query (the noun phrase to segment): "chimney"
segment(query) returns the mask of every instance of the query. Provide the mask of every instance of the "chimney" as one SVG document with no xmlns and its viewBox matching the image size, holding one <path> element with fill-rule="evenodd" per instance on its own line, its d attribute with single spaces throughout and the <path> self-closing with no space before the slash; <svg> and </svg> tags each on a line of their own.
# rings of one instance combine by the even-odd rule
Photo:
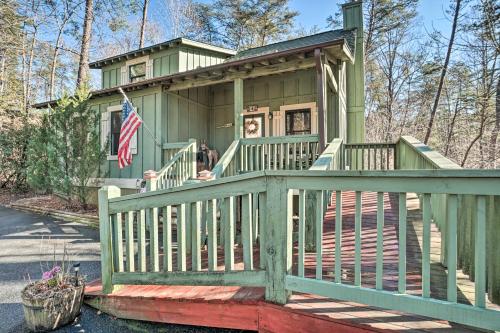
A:
<svg viewBox="0 0 500 333">
<path fill-rule="evenodd" d="M 342 5 L 343 19 L 343 29 L 350 29 L 356 28 L 356 37 L 354 55 L 354 64 L 346 63 L 347 76 L 346 74 L 347 83 L 347 143 L 362 143 L 365 139 L 365 120 L 364 116 L 365 108 L 365 95 L 364 91 L 365 87 L 364 70 L 364 41 L 363 18 L 363 4 L 361 0 L 353 0 Z"/>
</svg>

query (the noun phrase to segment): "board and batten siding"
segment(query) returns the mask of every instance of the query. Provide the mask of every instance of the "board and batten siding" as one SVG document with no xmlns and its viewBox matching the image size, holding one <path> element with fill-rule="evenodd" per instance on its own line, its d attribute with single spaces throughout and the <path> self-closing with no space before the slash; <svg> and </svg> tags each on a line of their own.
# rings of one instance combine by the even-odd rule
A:
<svg viewBox="0 0 500 333">
<path fill-rule="evenodd" d="M 269 112 L 280 111 L 280 106 L 295 104 L 312 102 L 316 102 L 316 82 L 315 71 L 312 69 L 288 73 L 244 80 L 244 107 L 251 105 L 256 105 L 259 107 L 269 107 Z M 231 82 L 227 84 L 222 84 L 212 87 L 213 103 L 213 114 L 210 125 L 210 141 L 215 147 L 220 154 L 224 152 L 234 139 L 234 127 L 223 127 L 225 124 L 234 123 L 234 113 L 233 86 Z M 270 135 L 274 135 L 270 126 Z"/>
<path fill-rule="evenodd" d="M 186 71 L 196 69 L 202 67 L 210 66 L 222 63 L 227 56 L 218 53 L 196 48 L 185 47 L 181 47 L 178 54 L 179 62 L 179 72 Z"/>
<path fill-rule="evenodd" d="M 121 84 L 121 69 L 122 63 L 119 63 L 108 66 L 102 68 L 101 82 L 101 86 L 103 89 L 118 86 Z"/>
<path fill-rule="evenodd" d="M 144 171 L 152 169 L 159 170 L 162 165 L 162 151 L 161 146 L 158 146 L 152 136 L 144 129 L 144 125 L 141 125 L 138 130 L 137 141 L 137 154 L 133 154 L 133 160 L 132 165 L 123 169 L 119 169 L 117 160 L 105 160 L 101 166 L 100 171 L 100 176 L 108 178 L 143 178 Z M 152 88 L 139 91 L 127 93 L 129 98 L 146 125 L 161 144 L 161 127 L 162 121 L 161 92 L 160 88 Z M 92 103 L 93 107 L 97 107 L 101 113 L 107 112 L 108 106 L 119 105 L 121 102 L 121 97 L 117 95 L 108 97 L 92 99 Z"/>
<path fill-rule="evenodd" d="M 208 126 L 209 122 L 210 105 L 208 87 L 195 88 L 175 92 L 162 92 L 162 110 L 164 116 L 162 123 L 162 134 L 164 142 L 185 142 L 191 138 L 208 141 L 209 137 L 209 130 Z"/>
</svg>

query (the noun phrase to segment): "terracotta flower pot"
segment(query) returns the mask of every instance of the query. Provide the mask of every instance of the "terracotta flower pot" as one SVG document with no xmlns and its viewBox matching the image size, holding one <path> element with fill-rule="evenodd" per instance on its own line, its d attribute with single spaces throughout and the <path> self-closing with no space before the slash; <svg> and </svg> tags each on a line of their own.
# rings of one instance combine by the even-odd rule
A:
<svg viewBox="0 0 500 333">
<path fill-rule="evenodd" d="M 25 320 L 29 329 L 34 332 L 44 332 L 54 330 L 73 321 L 79 315 L 83 301 L 84 291 L 84 284 L 80 285 L 80 286 L 60 291 L 58 301 L 58 308 L 52 308 L 46 304 L 51 304 L 53 296 L 45 298 L 27 298 L 23 289 L 22 298 Z M 28 285 L 25 289 L 29 287 Z"/>
</svg>

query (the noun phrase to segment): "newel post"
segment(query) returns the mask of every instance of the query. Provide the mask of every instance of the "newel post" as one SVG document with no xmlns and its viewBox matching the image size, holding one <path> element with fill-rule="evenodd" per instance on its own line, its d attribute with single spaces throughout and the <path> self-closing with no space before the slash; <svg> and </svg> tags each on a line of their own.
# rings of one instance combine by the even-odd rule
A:
<svg viewBox="0 0 500 333">
<path fill-rule="evenodd" d="M 286 184 L 286 179 L 282 177 L 267 177 L 267 183 L 266 206 L 267 217 L 265 225 L 265 240 L 267 283 L 265 293 L 266 300 L 285 305 L 291 293 L 285 289 L 285 276 L 291 272 L 292 264 L 292 233 L 293 229 L 292 216 L 292 192 L 287 189 Z"/>
<path fill-rule="evenodd" d="M 158 251 L 159 247 L 158 238 L 158 208 L 149 208 L 145 210 L 146 225 L 149 229 L 150 233 L 150 260 L 151 268 L 153 272 L 159 271 L 159 264 Z M 157 190 L 157 175 L 156 171 L 152 170 L 144 171 L 144 175 L 143 177 L 146 182 L 146 191 L 148 192 Z"/>
<path fill-rule="evenodd" d="M 190 177 L 193 179 L 196 179 L 197 177 L 197 161 L 196 157 L 197 151 L 197 146 L 196 139 L 195 139 L 192 138 L 187 141 L 191 144 L 192 144 L 191 148 L 192 150 L 191 152 L 190 167 L 189 167 L 191 171 Z"/>
<path fill-rule="evenodd" d="M 109 199 L 121 196 L 121 192 L 119 188 L 115 186 L 103 186 L 98 192 L 99 222 L 101 253 L 101 270 L 102 292 L 106 294 L 111 293 L 113 290 L 112 277 L 114 270 L 112 235 L 112 219 L 109 213 Z"/>
</svg>

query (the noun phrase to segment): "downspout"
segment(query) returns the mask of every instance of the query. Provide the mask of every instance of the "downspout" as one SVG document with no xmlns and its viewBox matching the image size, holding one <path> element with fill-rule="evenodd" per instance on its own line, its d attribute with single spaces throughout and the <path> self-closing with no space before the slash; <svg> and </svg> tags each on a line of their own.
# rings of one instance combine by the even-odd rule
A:
<svg viewBox="0 0 500 333">
<path fill-rule="evenodd" d="M 320 153 L 324 151 L 325 147 L 325 128 L 324 100 L 324 82 L 323 78 L 324 70 L 322 65 L 321 54 L 321 49 L 318 48 L 314 50 L 314 54 L 316 67 L 316 81 L 317 97 L 318 119 L 319 147 Z"/>
</svg>

